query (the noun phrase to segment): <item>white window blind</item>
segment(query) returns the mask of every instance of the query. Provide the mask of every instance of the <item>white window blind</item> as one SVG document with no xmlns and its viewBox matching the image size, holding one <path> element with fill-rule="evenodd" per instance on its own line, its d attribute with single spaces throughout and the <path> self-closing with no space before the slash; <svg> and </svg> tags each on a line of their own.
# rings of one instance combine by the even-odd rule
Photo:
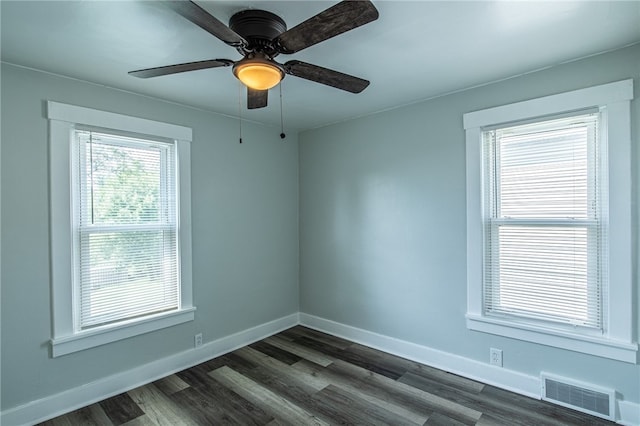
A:
<svg viewBox="0 0 640 426">
<path fill-rule="evenodd" d="M 73 242 L 75 260 L 74 285 L 75 325 L 78 331 L 157 313 L 178 309 L 180 305 L 180 291 L 177 242 L 176 180 L 176 149 L 175 144 L 76 129 L 74 137 L 73 207 L 74 235 Z"/>
<path fill-rule="evenodd" d="M 605 259 L 607 255 L 603 201 L 606 197 L 603 167 L 598 131 L 599 113 L 593 113 L 483 131 L 483 146 L 485 174 L 485 267 L 483 308 L 486 315 L 567 324 L 603 330 L 603 297 L 606 280 Z"/>
</svg>

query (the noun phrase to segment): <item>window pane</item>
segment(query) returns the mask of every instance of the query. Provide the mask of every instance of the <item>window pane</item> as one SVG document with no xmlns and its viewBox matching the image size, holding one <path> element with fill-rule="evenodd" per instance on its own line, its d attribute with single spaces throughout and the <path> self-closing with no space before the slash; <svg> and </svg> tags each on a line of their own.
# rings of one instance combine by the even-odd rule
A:
<svg viewBox="0 0 640 426">
<path fill-rule="evenodd" d="M 80 239 L 81 251 L 86 256 L 81 259 L 80 271 L 81 279 L 81 315 L 80 322 L 82 328 L 103 324 L 126 318 L 178 308 L 177 271 L 175 233 L 171 231 L 138 231 L 134 232 L 84 233 Z"/>
<path fill-rule="evenodd" d="M 166 218 L 163 213 L 165 208 L 161 193 L 163 185 L 162 177 L 163 153 L 167 148 L 139 143 L 133 147 L 130 140 L 102 134 L 85 133 L 84 155 L 86 159 L 84 171 L 86 183 L 84 202 L 82 206 L 84 223 L 99 225 L 110 224 L 130 224 L 157 223 Z"/>
<path fill-rule="evenodd" d="M 489 310 L 494 312 L 511 313 L 547 319 L 551 318 L 556 319 L 563 318 L 568 322 L 584 325 L 594 325 L 592 317 L 599 317 L 598 287 L 590 284 L 595 277 L 589 277 L 589 258 L 588 227 L 509 226 L 498 226 L 498 256 L 490 267 L 497 276 L 493 277 L 497 285 L 488 292 L 487 305 Z"/>
<path fill-rule="evenodd" d="M 568 124 L 562 120 L 542 126 L 522 126 L 498 131 L 496 135 L 497 143 L 498 203 L 499 217 L 524 218 L 579 218 L 586 219 L 589 215 L 588 168 L 590 164 L 589 159 L 589 142 L 593 140 L 595 128 L 594 120 L 590 119 L 582 122 Z"/>
</svg>

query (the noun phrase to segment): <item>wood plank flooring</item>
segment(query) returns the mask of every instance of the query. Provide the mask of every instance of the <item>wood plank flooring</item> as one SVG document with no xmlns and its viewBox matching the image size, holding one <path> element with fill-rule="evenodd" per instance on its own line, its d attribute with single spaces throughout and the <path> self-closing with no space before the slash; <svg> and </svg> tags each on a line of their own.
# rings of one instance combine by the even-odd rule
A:
<svg viewBox="0 0 640 426">
<path fill-rule="evenodd" d="M 48 421 L 41 425 L 98 425 L 102 426 L 191 425 L 237 424 L 242 425 L 326 425 L 343 424 L 366 425 L 510 425 L 609 425 L 613 423 L 554 405 L 515 394 L 303 327 L 299 326 L 144 386 Z"/>
</svg>

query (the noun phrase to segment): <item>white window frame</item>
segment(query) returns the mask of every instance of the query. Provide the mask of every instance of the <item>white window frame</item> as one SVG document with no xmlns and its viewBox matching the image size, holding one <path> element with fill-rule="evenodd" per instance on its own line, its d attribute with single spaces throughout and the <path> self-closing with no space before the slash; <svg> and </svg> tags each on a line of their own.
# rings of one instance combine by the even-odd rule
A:
<svg viewBox="0 0 640 426">
<path fill-rule="evenodd" d="M 633 79 L 621 81 L 468 113 L 463 118 L 466 135 L 467 267 L 467 328 L 474 330 L 632 363 L 636 362 L 638 346 L 633 335 L 633 289 L 631 177 L 631 133 L 630 102 L 633 98 Z M 597 107 L 602 111 L 604 132 L 601 137 L 605 138 L 608 147 L 609 219 L 609 255 L 608 264 L 609 278 L 608 293 L 604 298 L 613 309 L 605 309 L 607 328 L 602 335 L 596 336 L 587 335 L 556 327 L 492 317 L 484 315 L 483 298 L 484 254 L 484 211 L 483 198 L 482 132 L 484 128 L 528 120 L 542 119 L 547 116 L 564 114 Z"/>
<path fill-rule="evenodd" d="M 186 127 L 56 102 L 47 101 L 47 117 L 49 122 L 51 255 L 53 327 L 52 356 L 56 357 L 172 326 L 193 320 L 195 309 L 192 298 L 191 194 L 190 149 L 192 130 Z M 180 275 L 180 305 L 179 310 L 156 314 L 81 331 L 75 329 L 73 315 L 73 275 L 74 265 L 72 247 L 73 229 L 73 215 L 71 179 L 72 173 L 72 137 L 76 126 L 87 126 L 142 136 L 175 140 L 177 148 L 177 172 L 179 205 L 178 222 L 178 247 Z"/>
</svg>

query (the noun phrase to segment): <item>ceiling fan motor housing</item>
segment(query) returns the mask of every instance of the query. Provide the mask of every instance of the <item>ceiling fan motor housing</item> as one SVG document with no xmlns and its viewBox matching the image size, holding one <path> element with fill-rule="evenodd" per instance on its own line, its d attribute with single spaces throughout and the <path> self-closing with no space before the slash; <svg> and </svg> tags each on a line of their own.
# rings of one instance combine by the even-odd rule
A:
<svg viewBox="0 0 640 426">
<path fill-rule="evenodd" d="M 286 24 L 282 18 L 270 12 L 262 10 L 244 10 L 235 14 L 230 18 L 229 27 L 238 34 L 242 36 L 249 43 L 241 54 L 246 54 L 250 52 L 262 52 L 271 57 L 275 57 L 279 53 L 272 41 L 278 36 L 287 30 Z"/>
</svg>

